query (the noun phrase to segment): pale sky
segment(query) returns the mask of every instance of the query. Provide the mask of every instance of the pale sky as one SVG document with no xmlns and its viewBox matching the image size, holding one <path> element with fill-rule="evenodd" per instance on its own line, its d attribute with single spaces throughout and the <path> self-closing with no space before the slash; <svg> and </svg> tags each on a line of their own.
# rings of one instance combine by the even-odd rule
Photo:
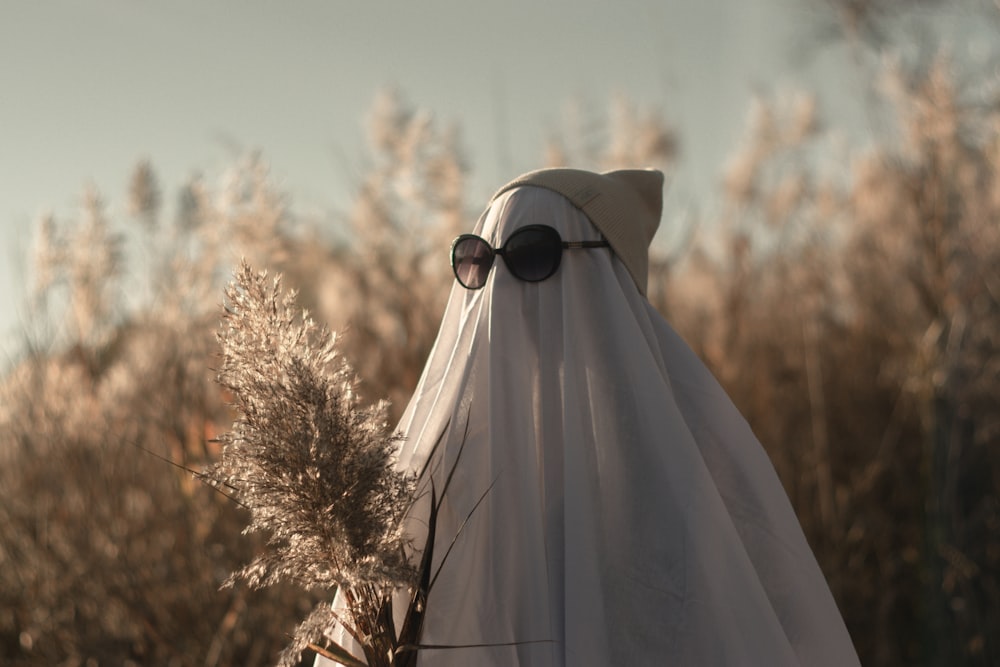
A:
<svg viewBox="0 0 1000 667">
<path fill-rule="evenodd" d="M 199 171 L 211 179 L 234 161 L 234 148 L 260 151 L 300 212 L 346 209 L 353 172 L 364 165 L 364 117 L 377 91 L 393 85 L 414 105 L 460 126 L 473 172 L 471 196 L 484 196 L 516 174 L 541 166 L 543 139 L 564 121 L 566 107 L 575 100 L 605 109 L 615 93 L 664 113 L 679 130 L 683 152 L 669 197 L 683 205 L 693 203 L 715 184 L 727 152 L 735 148 L 753 91 L 848 87 L 853 75 L 846 50 L 832 45 L 803 50 L 821 13 L 819 0 L 513 0 L 487 5 L 469 0 L 349 1 L 327 0 L 4 0 L 0 8 L 0 243 L 0 339 L 14 327 L 24 282 L 21 272 L 33 222 L 48 209 L 64 220 L 73 216 L 83 188 L 92 183 L 104 196 L 112 216 L 122 212 L 124 189 L 133 166 L 141 159 L 150 159 L 169 207 L 182 183 Z"/>
</svg>

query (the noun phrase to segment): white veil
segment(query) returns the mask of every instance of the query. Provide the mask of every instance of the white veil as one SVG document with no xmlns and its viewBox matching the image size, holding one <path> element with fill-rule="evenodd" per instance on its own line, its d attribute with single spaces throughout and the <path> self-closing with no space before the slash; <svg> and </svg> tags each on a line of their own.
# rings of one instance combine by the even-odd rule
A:
<svg viewBox="0 0 1000 667">
<path fill-rule="evenodd" d="M 527 283 L 513 277 L 499 256 L 483 290 L 466 290 L 455 282 L 435 345 L 399 427 L 404 435 L 399 464 L 421 472 L 440 491 L 451 468 L 455 469 L 436 524 L 435 565 L 456 540 L 429 595 L 422 644 L 491 646 L 420 651 L 421 666 L 737 665 L 858 665 L 858 660 L 842 620 L 769 459 L 748 426 L 708 370 L 638 290 L 625 267 L 609 248 L 565 250 L 559 272 L 541 283 Z M 563 196 L 539 187 L 518 187 L 497 197 L 475 231 L 498 248 L 519 226 L 549 224 L 567 241 L 600 239 L 594 224 Z"/>
</svg>

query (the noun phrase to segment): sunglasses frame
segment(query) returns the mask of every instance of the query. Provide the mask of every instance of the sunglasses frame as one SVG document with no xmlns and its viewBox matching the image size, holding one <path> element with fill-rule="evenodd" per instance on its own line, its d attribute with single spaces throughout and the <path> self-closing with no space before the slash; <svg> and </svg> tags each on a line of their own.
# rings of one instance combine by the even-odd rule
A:
<svg viewBox="0 0 1000 667">
<path fill-rule="evenodd" d="M 522 227 L 516 230 L 509 236 L 501 247 L 495 248 L 486 240 L 476 234 L 462 234 L 452 241 L 450 253 L 451 264 L 456 280 L 465 288 L 471 290 L 483 289 L 487 281 L 475 287 L 469 286 L 461 279 L 455 259 L 456 249 L 460 243 L 466 240 L 474 240 L 483 244 L 489 251 L 490 262 L 486 270 L 487 275 L 492 269 L 498 255 L 502 257 L 506 266 L 513 276 L 525 282 L 540 282 L 549 278 L 557 272 L 561 262 L 563 249 L 578 249 L 610 247 L 609 243 L 605 238 L 598 241 L 563 241 L 561 236 L 555 228 L 548 225 L 534 224 Z M 539 278 L 523 278 L 511 265 L 507 258 L 508 245 L 517 235 L 528 231 L 541 231 L 547 234 L 551 234 L 559 242 L 560 248 L 559 254 L 556 258 L 551 271 Z"/>
</svg>

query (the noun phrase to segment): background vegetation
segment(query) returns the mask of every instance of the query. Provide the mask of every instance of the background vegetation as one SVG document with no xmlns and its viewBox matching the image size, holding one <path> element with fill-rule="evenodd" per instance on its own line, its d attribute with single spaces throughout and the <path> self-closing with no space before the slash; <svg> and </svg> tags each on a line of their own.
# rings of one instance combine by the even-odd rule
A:
<svg viewBox="0 0 1000 667">
<path fill-rule="evenodd" d="M 193 180 L 165 207 L 153 164 L 139 163 L 130 179 L 129 215 L 111 220 L 98 192 L 86 191 L 76 219 L 39 221 L 23 348 L 0 382 L 0 662 L 12 665 L 172 664 L 251 665 L 272 663 L 298 620 L 317 602 L 308 592 L 278 587 L 260 592 L 218 586 L 260 548 L 256 537 L 239 535 L 248 520 L 239 508 L 177 466 L 200 470 L 219 456 L 213 438 L 232 423 L 225 396 L 214 380 L 222 289 L 241 257 L 283 275 L 317 319 L 342 332 L 341 348 L 363 378 L 369 399 L 390 398 L 397 416 L 408 398 L 433 339 L 451 280 L 443 249 L 458 231 L 470 225 L 482 202 L 465 200 L 468 171 L 456 133 L 389 92 L 374 102 L 369 124 L 371 163 L 351 207 L 340 220 L 304 220 L 270 178 L 263 158 L 249 155 L 216 181 Z M 879 108 L 890 109 L 889 123 L 870 146 L 831 153 L 830 131 L 809 94 L 762 97 L 750 109 L 745 138 L 733 151 L 712 213 L 655 249 L 649 297 L 718 375 L 772 456 L 866 665 L 994 665 L 1000 661 L 1000 108 L 994 95 L 984 95 L 977 74 L 941 50 L 926 51 L 879 66 Z M 684 145 L 663 115 L 619 102 L 594 118 L 589 135 L 552 136 L 545 162 L 597 169 L 643 164 L 670 170 Z M 832 2 L 858 49 L 886 37 L 882 22 L 888 2 Z"/>
</svg>

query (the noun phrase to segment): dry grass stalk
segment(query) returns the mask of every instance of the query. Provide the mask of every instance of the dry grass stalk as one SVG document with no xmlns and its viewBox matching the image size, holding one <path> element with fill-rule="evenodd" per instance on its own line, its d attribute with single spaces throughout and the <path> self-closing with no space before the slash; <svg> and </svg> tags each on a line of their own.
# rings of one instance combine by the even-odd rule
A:
<svg viewBox="0 0 1000 667">
<path fill-rule="evenodd" d="M 415 496 L 415 478 L 395 468 L 396 438 L 385 421 L 385 405 L 361 406 L 352 369 L 337 352 L 335 336 L 295 309 L 293 292 L 282 293 L 280 279 L 270 280 L 243 263 L 228 288 L 226 312 L 219 336 L 223 357 L 218 381 L 231 395 L 237 416 L 231 431 L 222 436 L 223 458 L 209 473 L 214 482 L 234 489 L 236 498 L 252 512 L 248 532 L 263 531 L 269 534 L 268 549 L 229 578 L 228 585 L 242 579 L 255 589 L 285 580 L 310 589 L 339 590 L 348 604 L 352 618 L 337 619 L 328 604 L 320 604 L 298 629 L 295 640 L 280 660 L 282 665 L 294 665 L 302 648 L 321 637 L 334 620 L 340 620 L 364 648 L 372 666 L 380 656 L 391 656 L 397 641 L 391 610 L 391 593 L 398 588 L 413 588 L 418 576 L 406 557 L 407 543 L 399 523 Z"/>
</svg>

